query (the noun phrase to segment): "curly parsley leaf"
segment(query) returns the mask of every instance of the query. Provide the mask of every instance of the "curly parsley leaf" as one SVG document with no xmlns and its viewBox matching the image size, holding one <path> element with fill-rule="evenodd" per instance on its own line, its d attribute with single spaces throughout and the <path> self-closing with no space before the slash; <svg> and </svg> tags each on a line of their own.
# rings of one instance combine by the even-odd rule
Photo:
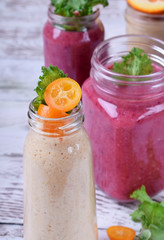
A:
<svg viewBox="0 0 164 240">
<path fill-rule="evenodd" d="M 103 5 L 104 7 L 108 5 L 108 0 L 51 0 L 51 4 L 55 7 L 54 13 L 59 15 L 68 17 L 75 16 L 84 16 L 89 15 L 93 13 L 93 7 L 99 4 Z M 77 13 L 79 14 L 74 14 Z"/>
<path fill-rule="evenodd" d="M 38 95 L 33 103 L 34 109 L 37 110 L 40 104 L 46 104 L 44 100 L 44 92 L 46 88 L 50 83 L 59 78 L 66 77 L 67 77 L 67 74 L 64 74 L 63 71 L 59 70 L 58 67 L 51 65 L 47 68 L 43 66 L 42 69 L 41 67 L 43 75 L 39 77 L 38 85 L 37 86 L 34 90 L 37 94 Z"/>
<path fill-rule="evenodd" d="M 133 193 L 130 197 L 140 201 L 141 203 L 138 207 L 138 209 L 134 211 L 131 215 L 132 216 L 132 220 L 136 222 L 141 222 L 142 226 L 142 230 L 138 237 L 139 237 L 140 240 L 163 240 L 164 238 L 164 207 L 163 202 L 159 203 L 155 201 L 152 200 L 147 194 L 144 186 L 143 186 L 139 189 L 133 192 Z M 147 233 L 143 234 L 144 229 Z"/>
<path fill-rule="evenodd" d="M 137 48 L 134 47 L 127 55 L 122 57 L 123 61 L 121 62 L 116 62 L 113 64 L 113 68 L 111 70 L 118 73 L 126 75 L 131 75 L 136 76 L 141 75 L 145 75 L 153 73 L 153 68 L 152 63 L 149 57 L 144 52 L 144 50 Z"/>
<path fill-rule="evenodd" d="M 143 185 L 142 184 L 141 189 L 139 189 L 133 192 L 130 197 L 139 201 L 142 203 L 145 201 L 148 202 L 153 202 L 151 198 L 147 195 L 145 186 Z"/>
</svg>

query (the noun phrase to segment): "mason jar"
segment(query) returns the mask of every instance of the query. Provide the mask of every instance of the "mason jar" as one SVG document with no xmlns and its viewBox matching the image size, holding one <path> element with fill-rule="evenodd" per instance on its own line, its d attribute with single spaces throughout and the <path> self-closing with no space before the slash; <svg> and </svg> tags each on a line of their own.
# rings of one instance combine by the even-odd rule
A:
<svg viewBox="0 0 164 240">
<path fill-rule="evenodd" d="M 32 102 L 29 107 L 28 115 L 30 130 L 25 140 L 24 153 L 24 240 L 46 240 L 44 239 L 53 240 L 85 240 L 83 239 L 97 240 L 97 231 L 94 186 L 92 164 L 92 154 L 89 137 L 83 127 L 83 113 L 82 106 L 80 103 L 71 115 L 58 119 L 43 118 L 35 113 Z"/>
<path fill-rule="evenodd" d="M 48 20 L 45 25 L 43 30 L 44 50 L 44 54 L 45 66 L 47 67 L 51 64 L 56 66 L 60 69 L 62 69 L 64 73 L 67 73 L 69 77 L 74 79 L 81 85 L 86 78 L 89 77 L 89 73 L 91 65 L 90 63 L 91 57 L 95 48 L 100 42 L 104 40 L 104 28 L 101 21 L 99 19 L 99 10 L 90 15 L 86 16 L 78 17 L 65 17 L 55 14 L 54 13 L 54 7 L 50 5 L 48 12 Z"/>
<path fill-rule="evenodd" d="M 147 36 L 131 35 L 123 35 L 106 40 L 95 49 L 92 59 L 92 65 L 90 78 L 85 81 L 83 85 L 82 91 L 85 120 L 85 127 L 91 140 L 93 153 L 95 180 L 97 184 L 105 193 L 118 200 L 127 201 L 131 193 L 145 184 L 148 194 L 153 195 L 164 188 L 164 163 L 163 159 L 164 153 L 164 42 Z M 114 62 L 118 62 L 122 60 L 121 56 L 127 55 L 130 50 L 134 47 L 142 48 L 144 46 L 145 51 L 152 61 L 154 71 L 152 74 L 139 76 L 130 76 L 116 73 L 110 70 Z"/>
<path fill-rule="evenodd" d="M 125 13 L 126 26 L 126 30 L 127 34 L 142 34 L 150 36 L 164 40 L 164 14 L 153 14 L 141 12 L 135 9 L 128 5 L 127 5 Z"/>
</svg>

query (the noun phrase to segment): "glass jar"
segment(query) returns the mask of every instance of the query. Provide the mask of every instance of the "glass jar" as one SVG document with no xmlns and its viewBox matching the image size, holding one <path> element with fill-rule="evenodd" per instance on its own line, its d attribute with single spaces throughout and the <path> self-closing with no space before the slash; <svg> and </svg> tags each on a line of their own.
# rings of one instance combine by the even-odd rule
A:
<svg viewBox="0 0 164 240">
<path fill-rule="evenodd" d="M 38 239 L 43 240 L 47 239 L 50 240 L 85 240 L 83 239 L 97 240 L 97 232 L 94 187 L 92 165 L 92 153 L 89 139 L 83 127 L 83 113 L 81 104 L 77 107 L 75 111 L 67 117 L 59 119 L 50 119 L 41 117 L 36 114 L 31 102 L 28 113 L 30 130 L 26 138 L 24 149 L 24 213 L 24 240 L 34 240 Z"/>
<path fill-rule="evenodd" d="M 44 27 L 43 33 L 44 47 L 44 53 L 45 65 L 47 68 L 50 64 L 55 65 L 65 73 L 70 77 L 74 79 L 81 85 L 86 78 L 89 77 L 89 73 L 91 65 L 90 63 L 91 57 L 95 48 L 100 42 L 104 40 L 104 28 L 99 18 L 99 10 L 90 15 L 81 17 L 65 17 L 58 15 L 54 14 L 54 7 L 50 5 L 48 12 L 48 20 Z"/>
<path fill-rule="evenodd" d="M 107 194 L 116 199 L 124 201 L 130 200 L 129 195 L 135 190 L 145 184 L 148 194 L 152 195 L 164 188 L 164 162 L 163 158 L 164 154 L 164 42 L 147 36 L 129 35 L 123 35 L 105 41 L 98 46 L 95 50 L 92 59 L 91 77 L 84 82 L 82 90 L 83 102 L 85 118 L 85 127 L 91 140 L 93 153 L 95 180 L 98 186 Z M 134 46 L 141 48 L 144 46 L 146 52 L 153 62 L 154 73 L 142 76 L 131 76 L 123 75 L 113 72 L 109 69 L 113 63 L 121 61 L 121 56 L 126 55 Z"/>
<path fill-rule="evenodd" d="M 132 6 L 127 5 L 125 13 L 126 26 L 126 30 L 127 34 L 143 34 L 164 40 L 164 14 L 151 14 L 138 11 L 131 7 Z"/>
</svg>

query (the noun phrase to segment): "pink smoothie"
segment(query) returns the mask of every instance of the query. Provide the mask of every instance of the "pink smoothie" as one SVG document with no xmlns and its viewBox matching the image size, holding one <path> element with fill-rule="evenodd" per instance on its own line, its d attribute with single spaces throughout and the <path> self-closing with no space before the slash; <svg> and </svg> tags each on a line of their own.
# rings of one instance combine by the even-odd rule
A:
<svg viewBox="0 0 164 240">
<path fill-rule="evenodd" d="M 128 200 L 131 193 L 143 184 L 145 185 L 148 193 L 152 195 L 158 192 L 164 188 L 164 94 L 161 96 L 150 101 L 136 102 L 138 101 L 129 102 L 124 99 L 120 100 L 113 97 L 108 94 L 98 93 L 93 86 L 90 77 L 83 85 L 83 104 L 85 116 L 85 127 L 90 137 L 92 145 L 94 162 L 95 178 L 97 184 L 103 191 L 112 197 L 119 200 Z M 118 91 L 131 91 L 131 89 L 127 86 L 118 86 Z M 159 71 L 160 69 L 155 68 L 155 71 Z"/>
<path fill-rule="evenodd" d="M 68 74 L 69 77 L 75 79 L 81 86 L 85 79 L 89 77 L 90 68 L 91 66 L 90 62 L 93 51 L 98 44 L 103 41 L 104 37 L 104 30 L 101 24 L 97 24 L 92 28 L 88 30 L 83 32 L 71 31 L 66 31 L 52 26 L 48 21 L 45 25 L 43 32 L 44 46 L 45 65 L 47 68 L 50 64 L 58 66 L 58 68 L 63 70 L 63 72 Z"/>
</svg>

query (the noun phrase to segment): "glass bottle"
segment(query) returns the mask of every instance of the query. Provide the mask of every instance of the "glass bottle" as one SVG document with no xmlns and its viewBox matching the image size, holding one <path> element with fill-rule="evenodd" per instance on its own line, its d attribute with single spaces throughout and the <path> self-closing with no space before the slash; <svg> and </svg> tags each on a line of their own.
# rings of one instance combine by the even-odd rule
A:
<svg viewBox="0 0 164 240">
<path fill-rule="evenodd" d="M 148 194 L 153 195 L 164 188 L 164 163 L 163 159 L 164 153 L 164 56 L 164 42 L 147 36 L 133 35 L 122 35 L 105 41 L 98 46 L 95 50 L 92 59 L 92 65 L 90 78 L 83 83 L 82 93 L 85 118 L 85 127 L 91 140 L 93 153 L 95 182 L 106 193 L 112 197 L 119 200 L 128 200 L 131 193 L 142 185 L 146 186 Z M 126 55 L 134 46 L 141 48 L 144 46 L 145 51 L 151 59 L 153 63 L 154 72 L 150 75 L 136 76 L 121 75 L 110 70 L 113 63 L 121 61 L 121 56 Z"/>
<path fill-rule="evenodd" d="M 83 111 L 80 103 L 73 113 L 66 117 L 58 119 L 50 119 L 41 117 L 37 115 L 31 102 L 28 113 L 30 130 L 26 138 L 24 149 L 24 213 L 24 240 L 38 240 L 52 240 L 56 239 L 61 240 L 85 240 L 83 239 L 97 240 L 97 229 L 95 203 L 94 187 L 92 165 L 92 153 L 89 139 L 83 127 Z"/>
<path fill-rule="evenodd" d="M 127 34 L 142 34 L 150 36 L 164 40 L 164 14 L 151 14 L 138 11 L 131 7 L 132 6 L 127 5 L 125 13 L 126 26 L 126 30 Z"/>
<path fill-rule="evenodd" d="M 54 65 L 63 70 L 63 72 L 68 74 L 68 76 L 74 79 L 81 85 L 86 78 L 89 77 L 89 73 L 91 65 L 90 64 L 91 57 L 95 48 L 100 42 L 104 40 L 104 28 L 99 18 L 99 10 L 90 15 L 86 16 L 78 17 L 65 17 L 58 15 L 54 14 L 54 7 L 50 5 L 48 12 L 48 20 L 45 25 L 43 31 L 44 49 L 44 53 L 45 65 L 47 68 L 50 64 Z"/>
</svg>

